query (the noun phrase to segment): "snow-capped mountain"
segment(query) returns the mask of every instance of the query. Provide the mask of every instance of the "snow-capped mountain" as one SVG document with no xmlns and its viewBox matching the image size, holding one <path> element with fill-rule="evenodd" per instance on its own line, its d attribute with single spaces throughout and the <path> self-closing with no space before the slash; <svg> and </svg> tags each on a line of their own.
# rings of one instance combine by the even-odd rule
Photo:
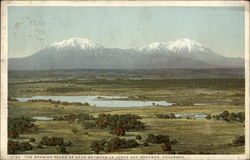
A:
<svg viewBox="0 0 250 160">
<path fill-rule="evenodd" d="M 211 50 L 207 47 L 193 40 L 187 39 L 179 39 L 179 40 L 167 42 L 157 42 L 151 43 L 148 45 L 144 46 L 140 48 L 139 47 L 139 51 L 153 52 L 157 51 L 160 52 L 164 52 L 181 53 L 185 53 L 183 54 L 192 53 L 197 53 L 207 51 L 211 52 Z"/>
<path fill-rule="evenodd" d="M 167 42 L 154 42 L 152 43 L 151 43 L 148 45 L 142 47 L 138 49 L 139 51 L 144 52 L 168 52 L 170 51 L 168 45 L 169 47 L 169 43 Z"/>
<path fill-rule="evenodd" d="M 60 42 L 55 42 L 53 43 L 48 47 L 55 48 L 58 50 L 63 49 L 73 48 L 76 49 L 83 49 L 81 50 L 88 49 L 95 49 L 104 48 L 98 44 L 87 39 L 79 38 L 75 38 L 77 37 L 69 39 L 68 40 L 64 40 Z"/>
<path fill-rule="evenodd" d="M 222 56 L 206 46 L 199 43 L 193 40 L 187 39 L 180 39 L 175 41 L 165 42 L 155 42 L 139 48 L 133 49 L 128 49 L 106 48 L 98 44 L 87 39 L 77 38 L 73 38 L 59 42 L 55 42 L 31 56 L 23 58 L 17 58 L 9 59 L 9 70 L 31 70 L 29 69 L 37 70 L 60 69 L 78 69 L 82 68 L 95 69 L 152 69 L 175 68 L 223 68 L 244 67 L 244 60 L 241 58 L 231 58 Z"/>
<path fill-rule="evenodd" d="M 169 43 L 168 48 L 171 51 L 175 53 L 195 53 L 202 52 L 207 50 L 210 51 L 207 47 L 193 40 L 187 39 L 180 39 Z"/>
</svg>

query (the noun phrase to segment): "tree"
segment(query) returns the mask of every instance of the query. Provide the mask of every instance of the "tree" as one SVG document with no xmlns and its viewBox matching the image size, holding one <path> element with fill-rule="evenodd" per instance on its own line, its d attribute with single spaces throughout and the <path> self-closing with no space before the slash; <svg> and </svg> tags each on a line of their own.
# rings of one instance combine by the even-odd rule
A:
<svg viewBox="0 0 250 160">
<path fill-rule="evenodd" d="M 17 131 L 15 130 L 11 130 L 8 132 L 8 136 L 11 138 L 15 138 L 19 137 L 19 135 Z"/>
<path fill-rule="evenodd" d="M 124 128 L 118 127 L 120 128 L 116 128 L 114 132 L 116 135 L 121 136 L 125 135 L 125 133 L 126 133 Z"/>
<path fill-rule="evenodd" d="M 106 125 L 105 121 L 101 120 L 97 122 L 97 126 L 101 128 L 105 128 L 106 126 Z"/>
<path fill-rule="evenodd" d="M 171 151 L 172 148 L 170 144 L 166 143 L 161 143 L 161 147 L 163 151 Z"/>
</svg>

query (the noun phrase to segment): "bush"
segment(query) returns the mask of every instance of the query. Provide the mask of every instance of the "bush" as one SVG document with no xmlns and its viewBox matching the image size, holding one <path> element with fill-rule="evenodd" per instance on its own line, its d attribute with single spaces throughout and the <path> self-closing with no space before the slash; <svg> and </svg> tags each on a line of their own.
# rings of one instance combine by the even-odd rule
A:
<svg viewBox="0 0 250 160">
<path fill-rule="evenodd" d="M 245 144 L 245 136 L 240 136 L 236 137 L 232 142 L 232 145 L 235 146 L 244 146 Z"/>
<path fill-rule="evenodd" d="M 92 122 L 84 122 L 83 126 L 84 126 L 85 129 L 91 129 L 97 126 L 96 125 L 96 124 Z"/>
<path fill-rule="evenodd" d="M 158 118 L 167 119 L 175 119 L 178 117 L 174 116 L 176 115 L 172 113 L 170 114 L 156 114 L 157 119 Z"/>
<path fill-rule="evenodd" d="M 32 143 L 36 142 L 36 139 L 35 138 L 31 138 L 30 137 L 29 142 L 33 142 Z"/>
<path fill-rule="evenodd" d="M 236 121 L 238 122 L 242 122 L 242 124 L 245 120 L 245 112 L 240 112 L 236 113 L 232 112 L 231 113 L 227 111 L 223 111 L 225 112 L 221 113 L 218 115 L 213 116 L 213 118 L 217 119 L 218 120 L 222 119 L 223 120 L 227 121 L 228 122 Z"/>
<path fill-rule="evenodd" d="M 28 117 L 20 116 L 22 117 L 14 117 L 16 118 L 9 117 L 8 120 L 8 134 L 9 138 L 15 138 L 19 137 L 19 134 L 21 134 L 25 132 L 33 132 L 38 130 L 38 128 L 34 123 L 30 123 L 36 121 Z"/>
<path fill-rule="evenodd" d="M 171 142 L 170 140 L 170 144 L 177 144 L 179 142 L 175 139 L 174 138 Z"/>
<path fill-rule="evenodd" d="M 14 129 L 10 130 L 8 132 L 8 137 L 11 138 L 15 138 L 19 137 L 19 136 L 18 132 Z"/>
<path fill-rule="evenodd" d="M 141 117 L 137 115 L 130 114 L 126 114 L 120 115 L 116 114 L 112 115 L 108 114 L 99 114 L 97 120 L 96 118 L 96 123 L 98 127 L 103 128 L 107 128 L 107 127 L 112 130 L 116 129 L 117 128 L 122 128 L 127 131 L 134 130 L 134 131 L 141 130 L 145 129 L 145 127 L 143 123 L 136 119 L 141 119 Z"/>
<path fill-rule="evenodd" d="M 150 145 L 146 142 L 144 142 L 143 145 L 145 147 L 149 146 Z"/>
<path fill-rule="evenodd" d="M 79 131 L 77 128 L 72 128 L 72 132 L 76 135 Z"/>
<path fill-rule="evenodd" d="M 171 151 L 172 148 L 170 144 L 166 143 L 161 143 L 161 147 L 163 151 Z"/>
<path fill-rule="evenodd" d="M 28 142 L 21 142 L 21 143 L 17 141 L 18 142 L 16 142 L 9 140 L 8 143 L 8 153 L 10 154 L 14 154 L 18 152 L 22 152 L 28 150 L 32 150 L 32 147 L 30 143 Z"/>
<path fill-rule="evenodd" d="M 126 134 L 125 129 L 120 127 L 121 128 L 116 128 L 114 131 L 115 134 L 119 136 L 124 136 Z"/>
<path fill-rule="evenodd" d="M 40 144 L 48 146 L 65 145 L 64 144 L 64 138 L 62 137 L 55 137 L 49 138 L 46 136 L 44 136 L 40 142 Z"/>
<path fill-rule="evenodd" d="M 92 142 L 90 146 L 95 153 L 96 154 L 100 153 L 99 152 L 104 150 L 104 146 L 106 142 L 103 138 L 103 140 L 96 141 L 98 140 Z"/>
<path fill-rule="evenodd" d="M 210 114 L 208 114 L 205 118 L 209 120 L 212 118 Z"/>
<path fill-rule="evenodd" d="M 111 140 L 107 141 L 103 139 L 99 141 L 94 141 L 92 142 L 90 147 L 92 148 L 92 149 L 96 154 L 100 152 L 100 151 L 109 152 L 110 152 L 121 149 L 131 148 L 139 146 L 139 144 L 134 139 L 130 140 L 120 139 L 118 136 L 117 138 L 109 139 Z"/>
<path fill-rule="evenodd" d="M 72 142 L 70 141 L 66 142 L 64 144 L 65 147 L 71 147 L 72 146 Z"/>
<path fill-rule="evenodd" d="M 156 144 L 165 143 L 169 143 L 169 136 L 167 135 L 157 135 L 149 134 L 147 140 L 146 138 L 146 142 Z"/>
<path fill-rule="evenodd" d="M 67 154 L 68 153 L 65 146 L 63 145 L 59 146 L 56 147 L 58 153 L 65 154 Z"/>
<path fill-rule="evenodd" d="M 142 138 L 142 136 L 138 135 L 136 136 L 136 140 L 141 140 Z"/>
<path fill-rule="evenodd" d="M 40 149 L 42 149 L 44 147 L 40 144 L 39 143 L 37 147 Z"/>
</svg>

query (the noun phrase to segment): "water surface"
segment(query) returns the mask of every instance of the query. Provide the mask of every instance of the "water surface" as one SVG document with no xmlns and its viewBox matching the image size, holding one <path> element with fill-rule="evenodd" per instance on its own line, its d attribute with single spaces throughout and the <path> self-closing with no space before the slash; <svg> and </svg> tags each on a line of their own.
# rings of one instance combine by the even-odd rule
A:
<svg viewBox="0 0 250 160">
<path fill-rule="evenodd" d="M 142 101 L 136 100 L 124 100 L 129 97 L 123 96 L 32 96 L 34 97 L 19 98 L 15 98 L 19 101 L 23 101 L 36 100 L 49 100 L 65 102 L 73 103 L 78 102 L 83 103 L 87 102 L 88 103 L 92 106 L 103 107 L 135 107 L 152 106 L 156 105 L 165 106 L 170 106 L 174 103 L 170 103 L 165 101 L 146 101 L 140 100 Z"/>
<path fill-rule="evenodd" d="M 32 117 L 32 119 L 39 120 L 53 120 L 53 118 L 49 117 Z"/>
</svg>

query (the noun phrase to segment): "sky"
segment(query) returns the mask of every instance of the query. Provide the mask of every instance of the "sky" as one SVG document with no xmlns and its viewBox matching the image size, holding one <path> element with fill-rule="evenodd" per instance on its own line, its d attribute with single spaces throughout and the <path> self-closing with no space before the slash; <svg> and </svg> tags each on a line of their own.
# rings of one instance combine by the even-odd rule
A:
<svg viewBox="0 0 250 160">
<path fill-rule="evenodd" d="M 54 42 L 57 42 L 75 37 L 86 38 L 108 48 L 135 48 L 143 46 L 153 42 L 162 42 L 171 41 L 183 38 L 191 39 L 205 45 L 220 54 L 229 57 L 244 57 L 244 29 L 244 7 L 169 7 L 165 6 L 159 7 L 66 7 L 50 6 L 36 7 L 8 6 L 8 54 L 9 58 L 25 57 L 33 54 Z"/>
</svg>

